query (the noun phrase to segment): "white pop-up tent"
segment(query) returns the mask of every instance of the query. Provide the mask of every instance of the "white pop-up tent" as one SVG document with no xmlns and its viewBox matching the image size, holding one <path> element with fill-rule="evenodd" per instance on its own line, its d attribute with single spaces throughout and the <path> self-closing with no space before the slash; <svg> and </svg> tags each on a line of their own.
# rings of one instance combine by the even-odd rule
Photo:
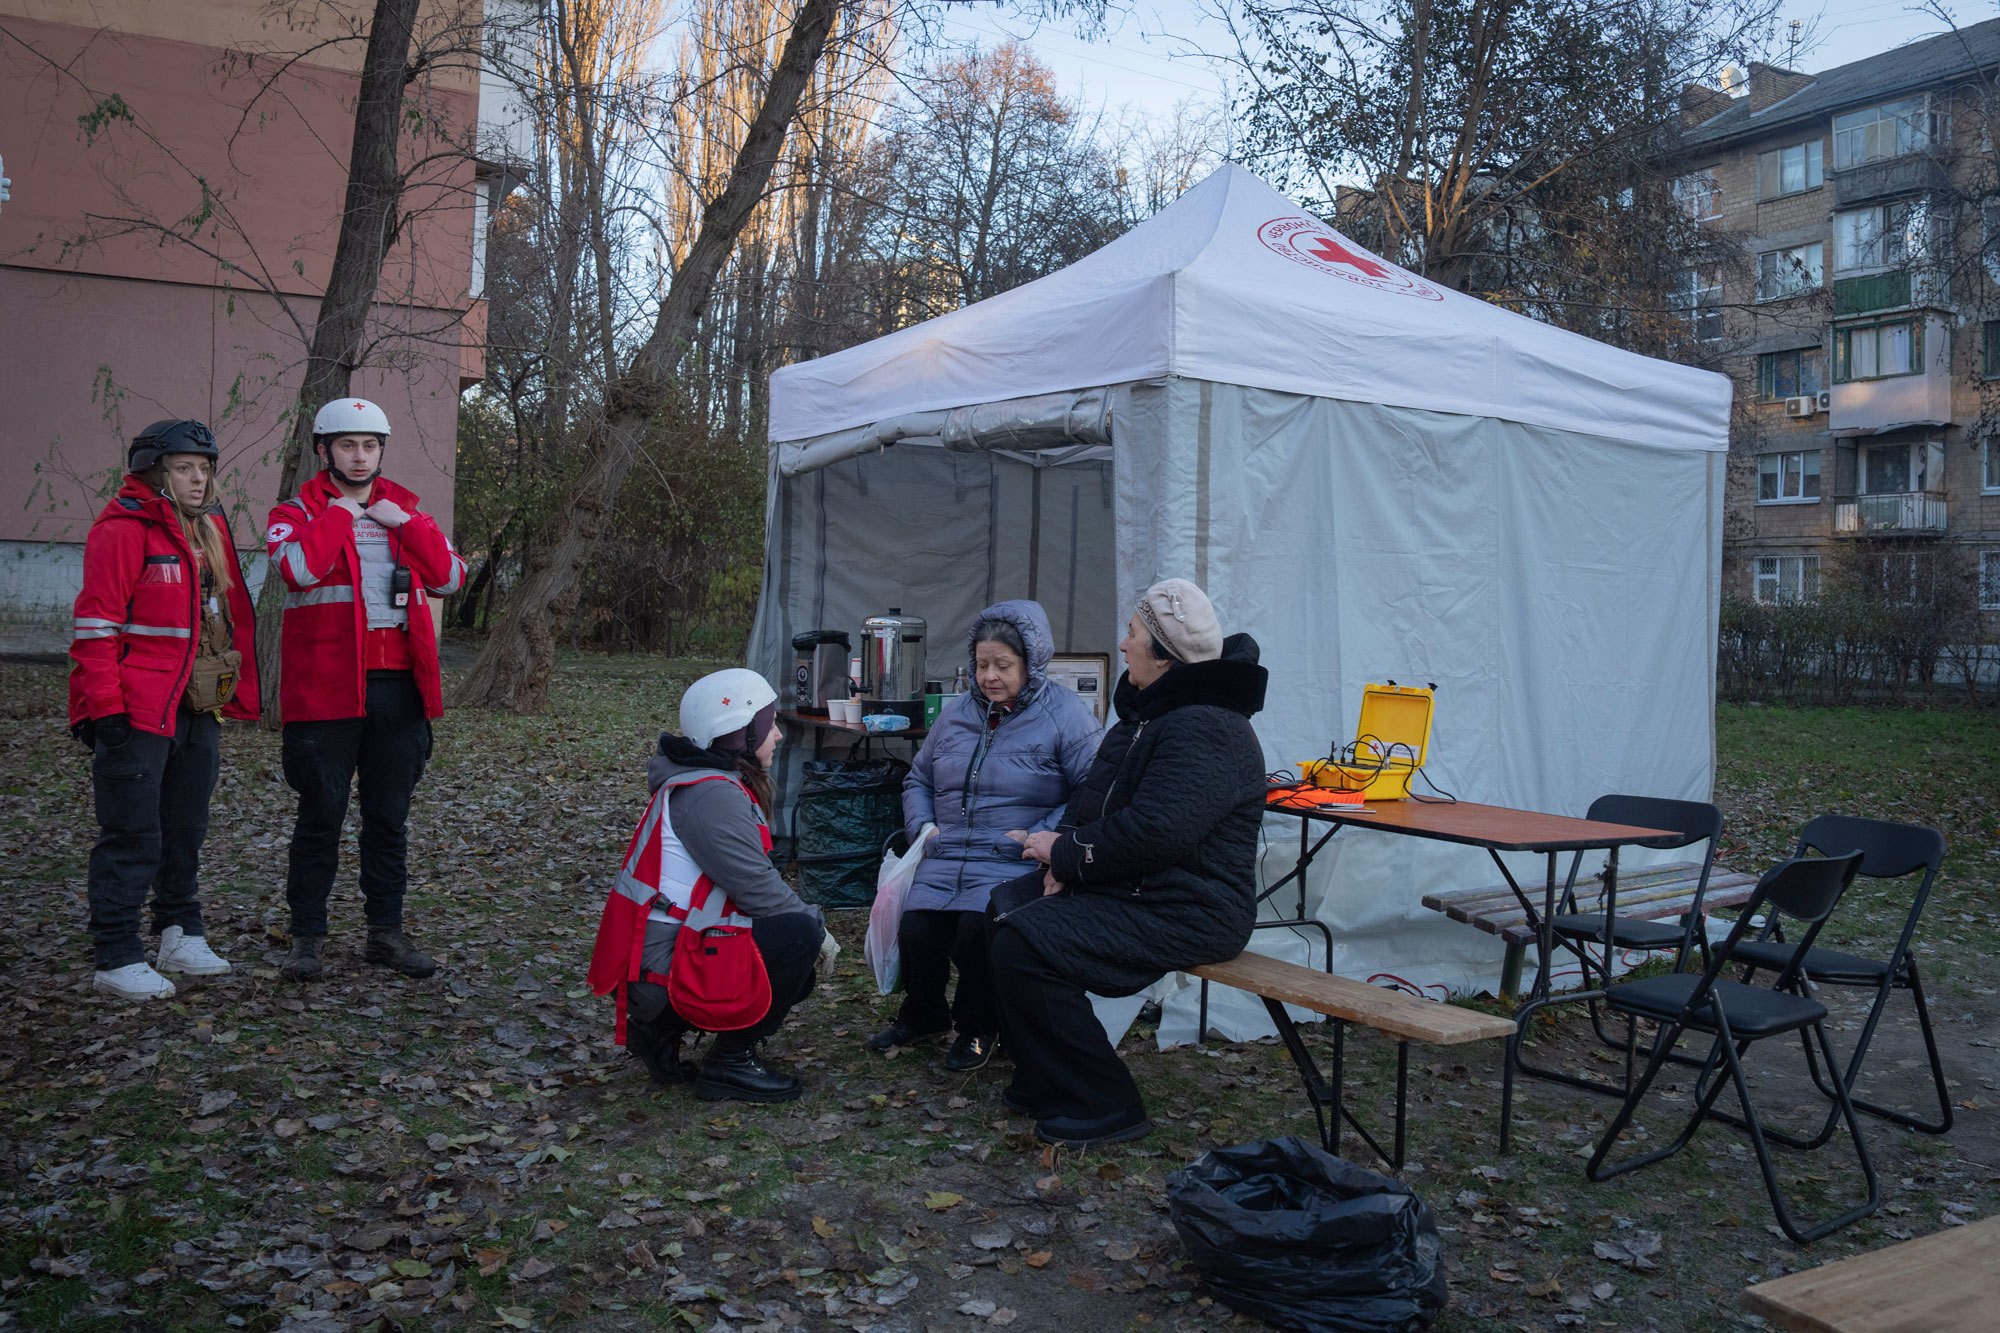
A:
<svg viewBox="0 0 2000 1333">
<path fill-rule="evenodd" d="M 847 628 L 894 605 L 929 619 L 929 675 L 946 680 L 964 659 L 964 630 L 979 607 L 1006 597 L 1035 597 L 1048 608 L 1060 651 L 1111 653 L 1138 592 L 1160 577 L 1187 576 L 1209 591 L 1227 630 L 1253 633 L 1270 673 L 1269 704 L 1254 724 L 1274 770 L 1352 739 L 1363 685 L 1387 680 L 1438 685 L 1427 773 L 1464 799 L 1574 814 L 1611 790 L 1705 800 L 1712 780 L 1712 689 L 1729 385 L 1725 377 L 1624 352 L 1437 287 L 1355 246 L 1240 167 L 1226 166 L 1131 232 L 1063 271 L 970 307 L 773 375 L 766 567 L 750 660 L 777 681 L 789 675 L 793 632 Z M 1388 835 L 1346 833 L 1313 864 L 1311 910 L 1334 929 L 1336 972 L 1463 991 L 1495 982 L 1499 942 L 1421 908 L 1423 893 L 1496 880 L 1485 852 Z M 1271 818 L 1260 870 L 1268 882 L 1292 867 L 1297 822 Z M 1252 948 L 1307 961 L 1306 939 L 1283 930 L 1258 932 Z M 1268 1033 L 1260 1007 L 1218 1010 L 1218 1028 Z M 1177 1001 L 1160 1035 L 1192 1034 Z"/>
</svg>

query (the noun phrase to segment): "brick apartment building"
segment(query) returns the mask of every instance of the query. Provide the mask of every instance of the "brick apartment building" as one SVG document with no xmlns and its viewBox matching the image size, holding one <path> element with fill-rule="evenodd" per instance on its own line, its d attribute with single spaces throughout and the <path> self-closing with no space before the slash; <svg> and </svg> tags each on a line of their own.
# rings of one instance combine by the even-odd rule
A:
<svg viewBox="0 0 2000 1333">
<path fill-rule="evenodd" d="M 80 577 L 81 540 L 120 476 L 125 440 L 155 418 L 198 417 L 214 426 L 222 452 L 219 478 L 239 545 L 256 551 L 320 293 L 330 268 L 343 204 L 361 57 L 369 0 L 289 7 L 248 0 L 0 0 L 0 153 L 12 192 L 0 210 L 0 457 L 14 483 L 0 507 L 0 649 L 60 650 Z M 448 31 L 459 55 L 408 88 L 411 111 L 426 118 L 405 144 L 404 161 L 428 160 L 402 201 L 406 222 L 385 266 L 371 332 L 388 350 L 355 376 L 354 392 L 381 400 L 395 424 L 390 467 L 449 526 L 460 388 L 484 375 L 485 303 L 481 298 L 485 225 L 491 206 L 516 180 L 526 143 L 520 99 L 480 59 L 495 36 L 497 12 L 515 18 L 516 0 L 424 0 L 419 31 Z"/>
<path fill-rule="evenodd" d="M 1994 173 L 2000 19 L 1813 75 L 1755 63 L 1726 90 L 1689 87 L 1683 95 L 1684 160 L 1675 188 L 1686 208 L 1726 242 L 1735 260 L 1691 272 L 1688 298 L 1694 335 L 1738 387 L 1725 512 L 1724 591 L 1766 602 L 1814 597 L 1823 571 L 1843 543 L 1868 543 L 1883 571 L 1910 570 L 1943 552 L 1976 568 L 1987 628 L 2000 627 L 2000 413 L 1992 411 L 2000 381 L 2000 180 Z"/>
</svg>

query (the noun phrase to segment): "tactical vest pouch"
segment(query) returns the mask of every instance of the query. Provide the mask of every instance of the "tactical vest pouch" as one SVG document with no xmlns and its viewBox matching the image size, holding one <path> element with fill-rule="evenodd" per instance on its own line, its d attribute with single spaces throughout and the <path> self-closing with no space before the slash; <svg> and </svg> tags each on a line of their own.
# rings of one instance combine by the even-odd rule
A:
<svg viewBox="0 0 2000 1333">
<path fill-rule="evenodd" d="M 243 657 L 240 652 L 229 648 L 218 655 L 197 657 L 191 670 L 184 696 L 184 705 L 197 712 L 215 711 L 233 699 Z"/>
</svg>

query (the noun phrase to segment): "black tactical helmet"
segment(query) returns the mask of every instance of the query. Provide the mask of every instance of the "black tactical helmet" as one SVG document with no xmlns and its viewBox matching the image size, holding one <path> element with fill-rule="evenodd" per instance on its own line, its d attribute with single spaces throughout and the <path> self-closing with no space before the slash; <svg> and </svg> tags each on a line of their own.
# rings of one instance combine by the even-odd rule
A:
<svg viewBox="0 0 2000 1333">
<path fill-rule="evenodd" d="M 218 459 L 219 453 L 213 434 L 205 423 L 194 420 L 170 420 L 157 421 L 148 426 L 133 439 L 128 452 L 128 473 L 144 473 L 169 453 L 191 453 L 206 457 L 213 463 Z"/>
</svg>

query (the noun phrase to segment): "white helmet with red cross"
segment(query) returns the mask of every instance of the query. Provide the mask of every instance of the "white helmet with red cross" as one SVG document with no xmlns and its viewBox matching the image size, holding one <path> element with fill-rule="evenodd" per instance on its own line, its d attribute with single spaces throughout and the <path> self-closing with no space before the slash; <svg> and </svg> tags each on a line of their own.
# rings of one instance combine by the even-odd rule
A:
<svg viewBox="0 0 2000 1333">
<path fill-rule="evenodd" d="M 332 400 L 319 409 L 313 424 L 313 434 L 316 438 L 352 434 L 376 434 L 386 441 L 391 432 L 388 419 L 380 407 L 368 400 L 350 397 Z"/>
<path fill-rule="evenodd" d="M 716 738 L 748 726 L 759 711 L 776 701 L 776 691 L 759 673 L 745 668 L 730 668 L 702 677 L 687 688 L 680 705 L 681 734 L 689 741 L 702 749 L 708 749 Z"/>
</svg>

